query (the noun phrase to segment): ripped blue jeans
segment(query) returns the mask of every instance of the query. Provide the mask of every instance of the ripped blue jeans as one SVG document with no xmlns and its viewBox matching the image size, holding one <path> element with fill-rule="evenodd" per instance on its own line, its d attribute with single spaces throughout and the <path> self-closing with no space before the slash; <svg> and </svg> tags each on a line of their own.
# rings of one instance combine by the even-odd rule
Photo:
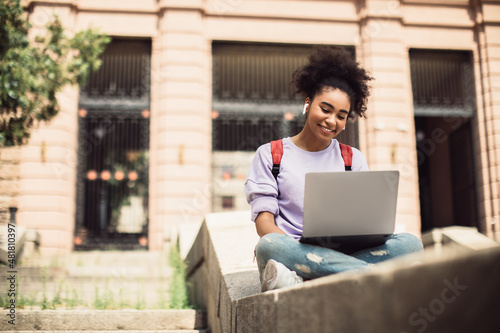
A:
<svg viewBox="0 0 500 333">
<path fill-rule="evenodd" d="M 385 244 L 375 247 L 361 250 L 349 255 L 323 247 L 302 243 L 290 236 L 276 233 L 271 233 L 261 237 L 256 247 L 255 252 L 257 260 L 259 272 L 261 275 L 269 259 L 273 259 L 283 264 L 305 279 L 312 279 L 349 270 L 362 269 L 366 268 L 370 264 L 374 264 L 407 254 L 423 251 L 423 245 L 419 238 L 409 233 L 394 234 Z"/>
</svg>

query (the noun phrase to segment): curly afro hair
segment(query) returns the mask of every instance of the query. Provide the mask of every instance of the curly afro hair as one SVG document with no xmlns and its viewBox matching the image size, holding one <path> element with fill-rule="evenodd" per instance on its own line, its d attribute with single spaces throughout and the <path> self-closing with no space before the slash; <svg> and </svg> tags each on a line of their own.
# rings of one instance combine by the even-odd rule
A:
<svg viewBox="0 0 500 333">
<path fill-rule="evenodd" d="M 350 113 L 354 112 L 361 117 L 365 117 L 366 106 L 370 88 L 367 82 L 373 79 L 364 68 L 361 67 L 350 52 L 343 48 L 339 49 L 334 49 L 325 45 L 317 45 L 313 47 L 313 51 L 309 58 L 309 63 L 302 67 L 300 67 L 293 73 L 291 84 L 293 83 L 297 89 L 295 94 L 301 94 L 312 99 L 318 93 L 325 87 L 331 87 L 345 92 L 349 97 L 351 104 L 351 108 Z"/>
</svg>

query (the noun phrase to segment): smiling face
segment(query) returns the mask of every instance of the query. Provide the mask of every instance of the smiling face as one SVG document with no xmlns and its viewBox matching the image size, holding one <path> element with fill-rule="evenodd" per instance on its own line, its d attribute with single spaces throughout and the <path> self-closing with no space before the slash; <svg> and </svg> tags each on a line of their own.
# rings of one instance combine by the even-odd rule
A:
<svg viewBox="0 0 500 333">
<path fill-rule="evenodd" d="M 307 111 L 307 118 L 303 129 L 300 135 L 305 147 L 309 150 L 322 150 L 329 146 L 331 140 L 337 136 L 343 129 L 346 124 L 350 108 L 350 101 L 348 95 L 343 91 L 329 87 L 325 87 L 322 91 L 314 96 L 312 102 L 308 97 L 305 102 L 309 104 Z"/>
</svg>

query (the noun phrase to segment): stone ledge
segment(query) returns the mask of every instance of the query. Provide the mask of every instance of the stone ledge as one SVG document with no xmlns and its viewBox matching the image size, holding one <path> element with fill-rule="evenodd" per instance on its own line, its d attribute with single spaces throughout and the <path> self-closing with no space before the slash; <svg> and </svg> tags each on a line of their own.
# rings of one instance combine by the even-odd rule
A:
<svg viewBox="0 0 500 333">
<path fill-rule="evenodd" d="M 500 244 L 485 236 L 477 231 L 478 228 L 458 226 L 451 226 L 453 227 L 439 228 L 435 229 L 422 235 L 422 240 L 425 246 L 445 246 L 451 245 L 460 248 L 464 249 L 477 250 L 498 247 L 500 246 Z"/>
<path fill-rule="evenodd" d="M 342 273 L 306 282 L 300 285 L 261 294 L 257 266 L 253 259 L 253 251 L 258 239 L 249 212 L 208 214 L 187 257 L 189 279 L 193 302 L 207 310 L 208 324 L 213 332 L 409 332 L 497 332 L 500 322 L 500 283 L 500 246 L 474 250 L 466 246 L 444 246 L 439 255 L 430 250 L 422 256 L 409 256 L 377 265 L 373 271 Z M 411 265 L 417 260 L 422 262 L 418 265 Z M 479 243 L 481 238 L 473 237 Z"/>
<path fill-rule="evenodd" d="M 253 254 L 255 246 L 259 238 L 255 231 L 254 225 L 250 220 L 250 214 L 247 210 L 242 212 L 220 213 L 208 214 L 205 219 L 191 249 L 186 257 L 188 281 L 191 285 L 191 299 L 194 304 L 207 310 L 208 325 L 214 333 L 219 332 L 231 332 L 235 322 L 236 311 L 235 303 L 237 299 L 243 298 L 251 295 L 260 294 L 260 282 L 256 262 L 253 261 Z"/>
<path fill-rule="evenodd" d="M 302 285 L 247 297 L 236 301 L 236 332 L 288 332 L 292 331 L 335 332 L 496 332 L 500 324 L 500 307 L 498 300 L 500 289 L 498 282 L 500 275 L 500 248 L 465 253 L 445 252 L 439 259 L 425 254 L 421 265 L 410 265 L 411 258 L 403 258 L 378 265 L 373 272 L 348 272 L 306 282 Z"/>
</svg>

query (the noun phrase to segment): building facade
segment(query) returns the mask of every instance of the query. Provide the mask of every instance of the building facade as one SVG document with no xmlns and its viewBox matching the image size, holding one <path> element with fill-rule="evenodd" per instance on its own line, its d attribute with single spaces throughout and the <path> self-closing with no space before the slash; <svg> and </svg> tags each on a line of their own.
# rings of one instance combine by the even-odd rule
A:
<svg viewBox="0 0 500 333">
<path fill-rule="evenodd" d="M 313 43 L 347 47 L 375 78 L 366 118 L 351 124 L 346 140 L 364 152 L 371 170 L 396 169 L 400 171 L 397 230 L 418 234 L 428 229 L 456 224 L 474 226 L 492 238 L 499 234 L 500 114 L 500 2 L 476 0 L 328 0 L 306 1 L 265 0 L 136 0 L 125 1 L 64 0 L 23 1 L 35 34 L 41 32 L 54 13 L 60 17 L 68 34 L 94 26 L 114 38 L 106 52 L 102 71 L 92 76 L 87 87 L 68 87 L 58 95 L 62 111 L 54 120 L 35 129 L 27 146 L 1 149 L 1 211 L 12 205 L 18 206 L 17 224 L 40 231 L 44 253 L 61 253 L 118 239 L 112 235 L 122 234 L 124 242 L 158 251 L 178 224 L 201 221 L 206 212 L 228 209 L 247 209 L 242 188 L 254 147 L 276 137 L 290 135 L 300 127 L 301 100 L 290 96 L 287 86 L 291 76 L 290 69 L 302 62 Z"/>
</svg>

